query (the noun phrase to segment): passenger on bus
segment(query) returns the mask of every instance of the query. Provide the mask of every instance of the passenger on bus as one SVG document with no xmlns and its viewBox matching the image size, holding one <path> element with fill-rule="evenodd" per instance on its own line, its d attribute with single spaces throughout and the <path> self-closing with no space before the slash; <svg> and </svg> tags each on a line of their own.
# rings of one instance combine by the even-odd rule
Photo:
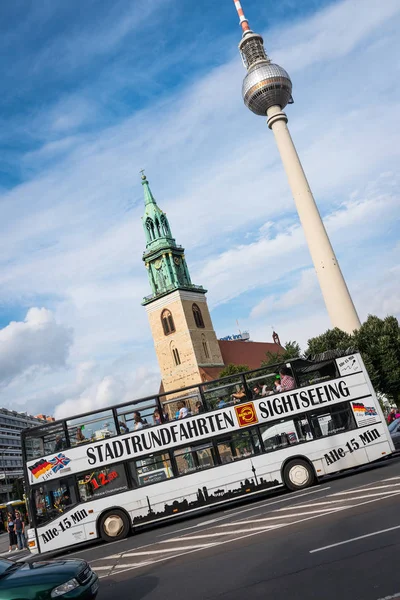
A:
<svg viewBox="0 0 400 600">
<path fill-rule="evenodd" d="M 257 399 L 261 397 L 262 395 L 262 393 L 260 388 L 257 384 L 253 389 L 253 399 Z"/>
<path fill-rule="evenodd" d="M 86 439 L 82 431 L 83 427 L 84 426 L 78 426 L 76 433 L 76 439 L 77 443 L 80 443 L 86 440 Z"/>
<path fill-rule="evenodd" d="M 65 441 L 62 437 L 61 435 L 56 435 L 55 441 L 55 445 L 54 450 L 55 453 L 60 452 L 64 449 L 65 449 Z"/>
<path fill-rule="evenodd" d="M 129 433 L 129 428 L 124 421 L 118 421 L 121 433 L 124 434 Z"/>
<path fill-rule="evenodd" d="M 234 403 L 236 403 L 247 400 L 247 397 L 243 385 L 238 392 L 232 394 L 232 398 L 234 399 Z"/>
<path fill-rule="evenodd" d="M 177 404 L 179 411 L 178 419 L 182 419 L 187 417 L 189 412 L 187 407 L 186 406 L 184 401 L 179 401 Z"/>
<path fill-rule="evenodd" d="M 144 428 L 144 422 L 140 414 L 141 413 L 137 411 L 133 413 L 134 421 L 134 425 L 133 430 L 136 431 Z"/>
<path fill-rule="evenodd" d="M 155 408 L 155 409 L 153 413 L 153 421 L 155 425 L 161 424 L 162 422 L 160 412 L 158 408 Z"/>
<path fill-rule="evenodd" d="M 220 397 L 219 399 L 218 397 L 217 404 L 217 408 L 222 408 L 227 405 L 226 404 L 226 403 L 224 399 Z"/>
<path fill-rule="evenodd" d="M 199 414 L 204 412 L 204 408 L 202 402 L 199 400 L 198 400 L 195 405 L 195 414 Z"/>
<path fill-rule="evenodd" d="M 284 366 L 280 368 L 281 390 L 282 391 L 286 391 L 294 389 L 296 387 L 296 383 L 294 378 L 292 377 L 291 372 L 287 367 Z"/>
</svg>

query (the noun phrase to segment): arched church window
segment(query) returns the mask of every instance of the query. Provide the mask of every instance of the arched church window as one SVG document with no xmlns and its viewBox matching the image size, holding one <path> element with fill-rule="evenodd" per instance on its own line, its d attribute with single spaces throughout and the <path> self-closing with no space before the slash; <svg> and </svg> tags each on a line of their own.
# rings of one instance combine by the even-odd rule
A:
<svg viewBox="0 0 400 600">
<path fill-rule="evenodd" d="M 171 313 L 168 309 L 164 309 L 161 314 L 161 320 L 163 328 L 164 334 L 164 335 L 168 335 L 174 332 L 175 332 L 175 327 L 173 317 Z"/>
<path fill-rule="evenodd" d="M 147 218 L 146 221 L 146 227 L 149 233 L 150 240 L 154 240 L 155 239 L 154 224 L 152 220 L 153 219 Z"/>
<path fill-rule="evenodd" d="M 170 347 L 173 359 L 175 366 L 179 366 L 181 363 L 179 352 L 177 348 L 175 346 L 174 342 L 171 342 Z"/>
<path fill-rule="evenodd" d="M 197 304 L 193 304 L 192 306 L 192 310 L 195 322 L 197 327 L 199 328 L 203 328 L 205 327 L 201 311 Z"/>
<path fill-rule="evenodd" d="M 162 215 L 160 220 L 161 220 L 162 231 L 163 230 L 165 236 L 169 236 L 169 231 L 167 221 L 164 215 Z"/>
<path fill-rule="evenodd" d="M 156 230 L 157 228 L 158 237 L 161 237 L 162 235 L 160 227 L 160 223 L 158 219 L 156 219 L 155 222 Z"/>
<path fill-rule="evenodd" d="M 201 337 L 202 338 L 202 342 L 203 350 L 205 357 L 205 358 L 209 359 L 210 357 L 208 345 L 206 338 L 206 337 L 203 333 Z"/>
</svg>

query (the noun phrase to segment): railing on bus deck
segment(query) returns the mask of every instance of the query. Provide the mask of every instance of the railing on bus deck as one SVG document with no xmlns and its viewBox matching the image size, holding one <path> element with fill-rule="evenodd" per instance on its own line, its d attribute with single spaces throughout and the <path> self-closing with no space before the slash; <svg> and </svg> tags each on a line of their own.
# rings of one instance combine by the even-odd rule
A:
<svg viewBox="0 0 400 600">
<path fill-rule="evenodd" d="M 282 365 L 288 368 L 297 388 L 338 377 L 338 370 L 334 359 L 326 360 L 316 364 L 303 359 L 294 359 L 285 363 L 266 366 L 248 372 L 227 376 L 223 378 L 173 391 L 128 402 L 100 411 L 93 412 L 27 430 L 23 434 L 26 459 L 31 460 L 80 445 L 158 425 L 162 423 L 214 410 L 274 394 L 278 394 L 276 386 Z"/>
</svg>

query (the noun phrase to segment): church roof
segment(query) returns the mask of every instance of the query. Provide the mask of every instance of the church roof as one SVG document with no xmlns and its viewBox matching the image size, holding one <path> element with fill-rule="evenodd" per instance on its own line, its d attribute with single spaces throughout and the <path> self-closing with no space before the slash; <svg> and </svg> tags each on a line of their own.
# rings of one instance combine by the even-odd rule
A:
<svg viewBox="0 0 400 600">
<path fill-rule="evenodd" d="M 224 364 L 227 365 L 232 363 L 236 365 L 241 364 L 248 365 L 250 370 L 256 369 L 260 367 L 262 361 L 266 360 L 266 353 L 270 352 L 272 353 L 283 352 L 283 348 L 277 344 L 265 342 L 239 341 L 218 340 L 218 341 Z"/>
</svg>

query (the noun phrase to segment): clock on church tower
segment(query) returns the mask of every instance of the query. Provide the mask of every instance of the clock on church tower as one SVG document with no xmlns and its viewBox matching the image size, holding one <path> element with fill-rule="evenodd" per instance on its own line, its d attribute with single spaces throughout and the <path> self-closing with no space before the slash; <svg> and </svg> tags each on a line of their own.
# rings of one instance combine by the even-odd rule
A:
<svg viewBox="0 0 400 600">
<path fill-rule="evenodd" d="M 224 367 L 223 361 L 206 300 L 206 291 L 203 287 L 192 284 L 183 249 L 173 238 L 166 214 L 159 207 L 151 192 L 147 178 L 142 173 L 142 183 L 144 190 L 145 211 L 142 218 L 146 241 L 146 249 L 143 255 L 152 294 L 144 298 L 142 303 L 145 307 L 148 316 L 165 391 L 187 386 L 201 382 L 202 378 L 200 371 L 200 367 Z"/>
</svg>

